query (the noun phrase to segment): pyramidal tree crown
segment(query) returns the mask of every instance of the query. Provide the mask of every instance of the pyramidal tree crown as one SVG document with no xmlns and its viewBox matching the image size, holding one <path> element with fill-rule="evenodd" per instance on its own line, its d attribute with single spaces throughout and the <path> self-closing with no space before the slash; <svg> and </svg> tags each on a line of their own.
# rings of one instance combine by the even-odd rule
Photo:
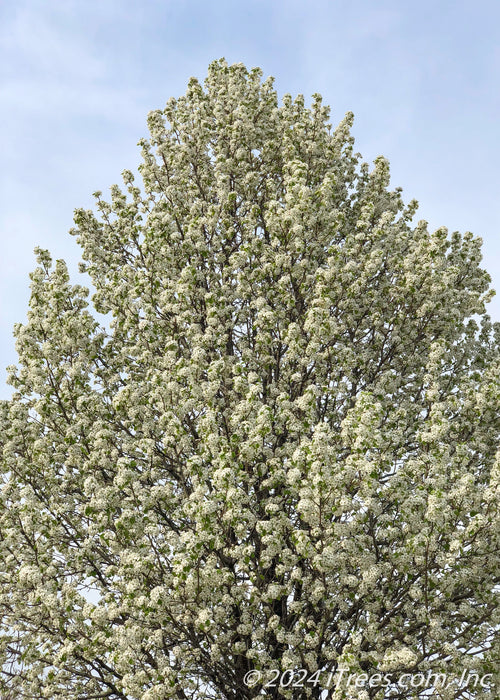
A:
<svg viewBox="0 0 500 700">
<path fill-rule="evenodd" d="M 447 685 L 434 690 L 443 698 L 496 698 L 499 614 L 499 329 L 486 315 L 490 278 L 481 267 L 480 240 L 468 233 L 429 232 L 425 220 L 412 224 L 417 204 L 403 202 L 401 189 L 389 189 L 389 164 L 380 156 L 371 168 L 354 151 L 350 112 L 334 130 L 320 96 L 278 99 L 271 79 L 263 80 L 261 70 L 213 62 L 204 85 L 191 78 L 186 94 L 149 115 L 139 183 L 125 170 L 123 187 L 112 186 L 109 201 L 96 192 L 96 211 L 76 210 L 74 230 L 94 292 L 71 283 L 65 264 L 38 249 L 27 323 L 15 326 L 19 363 L 11 369 L 12 399 L 1 403 L 0 634 L 2 697 L 127 700 L 285 698 L 420 698 L 434 689 L 397 683 L 403 674 L 447 674 Z M 459 684 L 464 668 L 486 680 L 472 690 Z M 347 671 L 363 684 L 346 683 Z"/>
</svg>

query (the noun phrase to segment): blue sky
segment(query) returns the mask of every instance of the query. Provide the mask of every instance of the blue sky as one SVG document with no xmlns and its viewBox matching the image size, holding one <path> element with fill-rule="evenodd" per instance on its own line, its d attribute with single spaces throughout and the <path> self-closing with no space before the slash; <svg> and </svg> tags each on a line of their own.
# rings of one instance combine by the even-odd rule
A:
<svg viewBox="0 0 500 700">
<path fill-rule="evenodd" d="M 274 75 L 279 93 L 322 93 L 335 125 L 349 109 L 355 113 L 356 148 L 369 162 L 381 153 L 391 161 L 392 186 L 402 186 L 406 202 L 415 197 L 421 203 L 417 218 L 427 219 L 432 229 L 445 224 L 450 230 L 472 231 L 484 239 L 484 264 L 500 293 L 499 127 L 500 123 L 500 2 L 423 0 L 419 2 L 352 0 L 266 1 L 130 0 L 3 0 L 0 4 L 0 233 L 2 254 L 0 264 L 0 396 L 8 397 L 4 367 L 16 361 L 12 331 L 13 323 L 24 320 L 29 296 L 29 272 L 34 266 L 33 246 L 49 248 L 55 257 L 65 257 L 76 277 L 79 248 L 68 232 L 75 207 L 93 207 L 92 192 L 120 181 L 121 171 L 139 164 L 138 139 L 147 134 L 146 117 L 149 110 L 163 107 L 168 97 L 183 94 L 190 76 L 204 78 L 209 61 L 220 57 L 262 68 L 265 75 Z M 489 307 L 493 318 L 500 321 L 500 294 Z"/>
</svg>

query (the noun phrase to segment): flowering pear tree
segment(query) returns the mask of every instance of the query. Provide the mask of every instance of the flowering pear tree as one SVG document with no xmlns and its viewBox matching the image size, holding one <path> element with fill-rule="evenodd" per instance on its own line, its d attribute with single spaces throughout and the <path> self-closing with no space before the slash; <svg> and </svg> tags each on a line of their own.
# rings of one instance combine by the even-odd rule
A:
<svg viewBox="0 0 500 700">
<path fill-rule="evenodd" d="M 380 156 L 371 168 L 354 152 L 350 112 L 335 130 L 318 94 L 307 108 L 302 97 L 278 99 L 271 79 L 222 60 L 211 64 L 204 86 L 192 78 L 185 95 L 149 115 L 150 138 L 143 140 L 140 187 L 129 170 L 123 173 L 124 187 L 111 186 L 110 202 L 96 192 L 96 211 L 76 210 L 74 230 L 95 293 L 70 282 L 65 264 L 38 248 L 27 322 L 15 327 L 19 363 L 9 371 L 13 397 L 1 403 L 0 594 L 0 696 L 21 699 L 120 700 L 295 698 L 497 698 L 499 630 L 500 328 L 486 315 L 490 278 L 481 267 L 480 240 L 467 233 L 429 232 L 425 221 L 412 223 L 417 203 L 403 204 L 401 189 L 389 190 L 389 163 Z M 466 687 L 459 682 L 465 670 L 482 681 Z M 397 683 L 402 674 L 421 674 L 413 685 Z M 431 673 L 431 689 L 420 682 Z M 437 673 L 448 675 L 438 689 Z"/>
</svg>

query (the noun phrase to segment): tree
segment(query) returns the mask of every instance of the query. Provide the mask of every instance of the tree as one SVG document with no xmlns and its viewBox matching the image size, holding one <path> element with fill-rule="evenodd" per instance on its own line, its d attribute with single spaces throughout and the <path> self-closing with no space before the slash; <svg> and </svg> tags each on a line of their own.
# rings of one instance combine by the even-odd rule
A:
<svg viewBox="0 0 500 700">
<path fill-rule="evenodd" d="M 500 615 L 496 599 L 499 583 L 499 327 L 486 315 L 490 278 L 481 268 L 480 239 L 440 229 L 430 234 L 424 221 L 412 224 L 417 202 L 404 205 L 400 188 L 390 191 L 388 162 L 379 156 L 372 170 L 353 151 L 350 112 L 334 131 L 318 94 L 308 109 L 302 97 L 278 99 L 271 79 L 222 60 L 211 64 L 204 87 L 192 78 L 186 95 L 149 115 L 150 140 L 143 140 L 142 189 L 125 170 L 125 191 L 113 185 L 109 203 L 96 193 L 98 212 L 76 210 L 74 231 L 95 290 L 90 307 L 86 288 L 71 284 L 65 264 L 38 248 L 27 323 L 15 326 L 19 362 L 9 377 L 15 392 L 1 409 L 2 481 L 0 521 L 2 692 L 19 698 L 216 699 L 330 697 L 365 698 L 417 698 L 430 688 L 397 684 L 402 673 L 447 673 L 448 684 L 434 690 L 439 698 L 494 698 Z M 458 682 L 465 668 L 486 681 L 466 688 Z M 355 674 L 356 683 L 338 677 L 340 668 Z"/>
</svg>

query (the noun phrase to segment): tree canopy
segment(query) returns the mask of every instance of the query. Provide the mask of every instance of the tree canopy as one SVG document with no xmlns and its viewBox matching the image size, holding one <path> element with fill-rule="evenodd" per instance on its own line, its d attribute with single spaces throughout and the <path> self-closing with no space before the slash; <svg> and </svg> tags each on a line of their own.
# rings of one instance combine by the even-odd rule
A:
<svg viewBox="0 0 500 700">
<path fill-rule="evenodd" d="M 124 186 L 111 186 L 110 202 L 96 192 L 96 211 L 76 209 L 74 234 L 82 250 L 81 270 L 89 274 L 94 292 L 71 282 L 65 264 L 38 248 L 27 321 L 15 327 L 19 360 L 9 373 L 13 394 L 0 410 L 0 640 L 2 697 L 78 700 L 248 699 L 260 697 L 413 698 L 428 696 L 429 688 L 400 686 L 396 681 L 402 673 L 446 672 L 450 683 L 436 691 L 436 698 L 497 698 L 499 643 L 500 328 L 486 314 L 491 279 L 481 266 L 481 240 L 468 233 L 429 232 L 425 221 L 413 222 L 417 203 L 403 203 L 401 188 L 389 189 L 389 163 L 379 156 L 371 169 L 354 150 L 350 112 L 334 130 L 320 96 L 278 99 L 271 79 L 263 80 L 261 70 L 213 62 L 204 85 L 191 78 L 185 95 L 148 115 L 150 137 L 141 141 L 140 187 L 129 170 L 123 173 Z M 392 674 L 390 686 L 333 684 L 330 677 L 343 668 L 354 674 Z M 457 682 L 465 669 L 489 680 L 470 689 Z M 294 684 L 272 677 L 289 669 Z"/>
</svg>

